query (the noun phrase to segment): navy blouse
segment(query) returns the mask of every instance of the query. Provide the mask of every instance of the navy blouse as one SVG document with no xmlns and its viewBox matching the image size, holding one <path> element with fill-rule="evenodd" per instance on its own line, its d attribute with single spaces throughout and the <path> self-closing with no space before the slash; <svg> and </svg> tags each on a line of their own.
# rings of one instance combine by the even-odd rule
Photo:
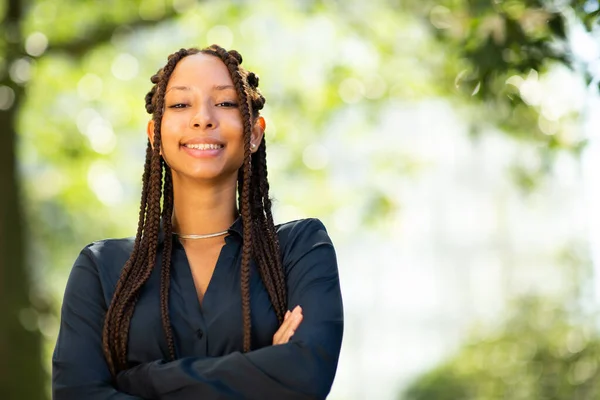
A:
<svg viewBox="0 0 600 400">
<path fill-rule="evenodd" d="M 105 315 L 122 268 L 132 251 L 133 238 L 105 240 L 86 245 L 75 262 L 67 283 L 62 307 L 60 330 L 53 356 L 52 391 L 54 400 L 199 399 L 322 399 L 329 393 L 336 372 L 343 332 L 343 310 L 335 251 L 323 224 L 318 219 L 305 219 L 278 225 L 277 230 L 287 285 L 289 310 L 301 304 L 304 319 L 288 344 L 272 346 L 272 339 L 279 326 L 275 313 L 255 265 L 251 262 L 251 283 L 252 351 L 243 354 L 243 331 L 240 280 L 242 225 L 239 217 L 229 230 L 201 306 L 199 302 L 185 251 L 176 236 L 172 236 L 173 244 L 169 309 L 177 357 L 175 361 L 168 362 L 168 349 L 160 316 L 160 262 L 164 235 L 160 235 L 156 268 L 142 290 L 131 321 L 128 345 L 128 361 L 134 367 L 119 374 L 115 383 L 112 379 L 102 351 L 102 329 Z"/>
</svg>

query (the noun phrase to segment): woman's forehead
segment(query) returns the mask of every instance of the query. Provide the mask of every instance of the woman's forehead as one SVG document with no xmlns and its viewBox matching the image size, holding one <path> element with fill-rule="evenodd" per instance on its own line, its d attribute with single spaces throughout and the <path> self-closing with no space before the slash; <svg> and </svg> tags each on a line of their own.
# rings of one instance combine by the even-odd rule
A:
<svg viewBox="0 0 600 400">
<path fill-rule="evenodd" d="M 186 87 L 217 88 L 221 90 L 226 87 L 234 85 L 226 65 L 217 57 L 212 55 L 202 53 L 198 53 L 193 55 L 187 56 L 178 62 L 169 80 L 167 87 L 167 91 L 174 87 Z"/>
</svg>

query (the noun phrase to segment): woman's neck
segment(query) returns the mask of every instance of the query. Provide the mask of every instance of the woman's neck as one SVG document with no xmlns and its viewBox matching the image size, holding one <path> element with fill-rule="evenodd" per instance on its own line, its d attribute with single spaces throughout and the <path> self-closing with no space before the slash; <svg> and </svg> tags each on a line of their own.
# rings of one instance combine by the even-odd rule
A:
<svg viewBox="0 0 600 400">
<path fill-rule="evenodd" d="M 231 180 L 227 182 L 201 184 L 196 181 L 179 177 L 174 174 L 173 181 L 174 206 L 172 219 L 173 231 L 182 234 L 208 234 L 223 231 L 229 228 L 237 218 L 236 195 L 237 180 Z"/>
</svg>

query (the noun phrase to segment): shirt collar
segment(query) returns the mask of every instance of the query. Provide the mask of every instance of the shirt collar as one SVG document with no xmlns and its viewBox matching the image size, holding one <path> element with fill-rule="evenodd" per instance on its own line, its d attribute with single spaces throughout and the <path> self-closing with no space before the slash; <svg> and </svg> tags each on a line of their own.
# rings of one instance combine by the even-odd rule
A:
<svg viewBox="0 0 600 400">
<path fill-rule="evenodd" d="M 241 239 L 243 236 L 243 224 L 241 215 L 240 214 L 228 229 L 228 234 L 237 234 Z M 163 220 L 161 216 L 160 225 L 158 239 L 158 244 L 163 244 L 164 238 Z M 172 237 L 175 237 L 174 233 Z"/>
<path fill-rule="evenodd" d="M 235 233 L 240 236 L 238 237 L 243 237 L 243 226 L 242 217 L 240 214 L 233 223 L 228 229 L 229 233 Z"/>
</svg>

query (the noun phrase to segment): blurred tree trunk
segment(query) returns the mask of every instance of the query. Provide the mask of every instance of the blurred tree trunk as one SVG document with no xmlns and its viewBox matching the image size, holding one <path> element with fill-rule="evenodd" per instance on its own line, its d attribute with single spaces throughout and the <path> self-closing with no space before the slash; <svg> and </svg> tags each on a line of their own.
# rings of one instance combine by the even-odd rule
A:
<svg viewBox="0 0 600 400">
<path fill-rule="evenodd" d="M 14 91 L 14 102 L 7 110 L 0 110 L 0 191 L 0 314 L 2 318 L 0 333 L 0 358 L 2 362 L 0 369 L 0 390 L 3 398 L 14 399 L 46 399 L 45 379 L 41 359 L 41 335 L 39 329 L 25 329 L 21 321 L 25 315 L 34 320 L 36 313 L 31 304 L 29 295 L 31 286 L 25 255 L 25 230 L 15 151 L 16 147 L 16 124 L 17 114 L 24 92 L 23 88 L 11 80 L 8 72 L 13 62 L 23 56 L 23 41 L 20 24 L 24 5 L 20 0 L 8 0 L 6 15 L 0 26 L 0 31 L 5 41 L 5 71 L 0 81 L 2 86 L 9 87 Z"/>
<path fill-rule="evenodd" d="M 45 399 L 44 380 L 41 355 L 41 336 L 39 330 L 26 330 L 20 320 L 20 316 L 35 317 L 36 313 L 29 300 L 30 284 L 30 275 L 27 269 L 25 255 L 24 227 L 21 196 L 17 177 L 15 153 L 15 119 L 20 93 L 16 93 L 15 104 L 8 110 L 0 112 L 0 125 L 2 130 L 0 142 L 0 186 L 2 193 L 0 197 L 0 314 L 2 318 L 0 333 L 0 358 L 2 362 L 0 369 L 0 391 L 5 399 Z"/>
</svg>

